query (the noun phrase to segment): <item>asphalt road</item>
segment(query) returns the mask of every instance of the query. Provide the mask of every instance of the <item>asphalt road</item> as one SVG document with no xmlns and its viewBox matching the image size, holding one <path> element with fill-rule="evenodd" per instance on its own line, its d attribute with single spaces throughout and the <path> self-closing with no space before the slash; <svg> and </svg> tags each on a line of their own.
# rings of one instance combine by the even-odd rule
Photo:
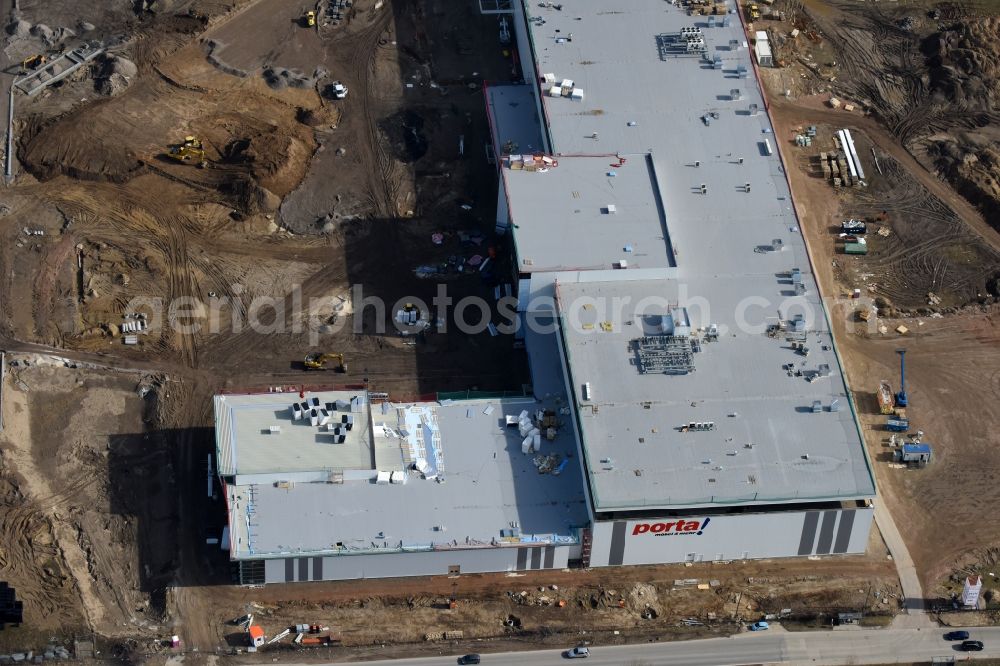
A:
<svg viewBox="0 0 1000 666">
<path fill-rule="evenodd" d="M 788 632 L 779 629 L 756 633 L 746 633 L 726 638 L 591 648 L 591 658 L 576 663 L 592 666 L 729 666 L 772 663 L 821 665 L 859 664 L 886 664 L 899 662 L 928 661 L 933 657 L 954 656 L 957 661 L 973 658 L 1000 657 L 1000 627 L 969 629 L 972 639 L 984 641 L 984 652 L 968 653 L 956 651 L 954 645 L 942 639 L 946 629 L 897 629 Z M 483 654 L 482 664 L 515 664 L 519 666 L 542 666 L 569 662 L 556 650 Z M 448 656 L 362 662 L 372 666 L 442 666 L 455 664 L 458 655 Z"/>
</svg>

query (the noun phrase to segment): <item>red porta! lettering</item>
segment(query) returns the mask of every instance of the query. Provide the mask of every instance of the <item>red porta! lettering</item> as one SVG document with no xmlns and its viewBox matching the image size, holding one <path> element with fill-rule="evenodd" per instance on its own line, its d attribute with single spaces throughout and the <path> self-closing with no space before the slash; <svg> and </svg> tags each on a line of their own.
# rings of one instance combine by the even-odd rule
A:
<svg viewBox="0 0 1000 666">
<path fill-rule="evenodd" d="M 632 536 L 647 533 L 658 534 L 668 532 L 698 532 L 703 526 L 702 521 L 686 520 L 676 520 L 678 521 L 649 523 L 638 523 L 633 526 Z"/>
</svg>

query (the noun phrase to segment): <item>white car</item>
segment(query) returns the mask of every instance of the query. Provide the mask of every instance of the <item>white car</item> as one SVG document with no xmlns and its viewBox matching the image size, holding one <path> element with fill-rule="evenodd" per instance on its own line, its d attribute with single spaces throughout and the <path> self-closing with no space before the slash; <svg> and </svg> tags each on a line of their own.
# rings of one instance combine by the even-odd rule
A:
<svg viewBox="0 0 1000 666">
<path fill-rule="evenodd" d="M 586 658 L 590 656 L 589 648 L 585 647 L 575 647 L 563 653 L 564 657 L 571 659 L 580 658 Z"/>
<path fill-rule="evenodd" d="M 335 99 L 345 99 L 348 94 L 348 88 L 338 81 L 337 81 L 330 85 L 330 91 Z"/>
</svg>

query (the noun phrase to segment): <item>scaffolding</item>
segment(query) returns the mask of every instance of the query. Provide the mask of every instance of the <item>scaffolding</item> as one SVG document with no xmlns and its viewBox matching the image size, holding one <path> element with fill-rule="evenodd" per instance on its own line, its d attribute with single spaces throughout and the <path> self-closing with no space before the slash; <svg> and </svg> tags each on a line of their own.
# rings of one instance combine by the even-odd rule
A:
<svg viewBox="0 0 1000 666">
<path fill-rule="evenodd" d="M 683 336 L 658 335 L 639 338 L 632 341 L 631 346 L 635 354 L 635 362 L 639 372 L 643 374 L 657 374 L 680 375 L 695 371 L 694 360 L 694 349 L 691 337 Z"/>
</svg>

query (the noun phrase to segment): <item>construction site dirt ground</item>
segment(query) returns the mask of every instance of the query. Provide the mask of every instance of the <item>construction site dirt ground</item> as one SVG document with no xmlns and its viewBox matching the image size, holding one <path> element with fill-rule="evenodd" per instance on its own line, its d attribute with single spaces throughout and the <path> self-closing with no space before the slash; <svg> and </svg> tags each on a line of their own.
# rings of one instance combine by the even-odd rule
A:
<svg viewBox="0 0 1000 666">
<path fill-rule="evenodd" d="M 262 0 L 224 14 L 218 4 L 178 3 L 209 16 L 207 30 L 199 36 L 195 24 L 125 43 L 117 52 L 134 60 L 139 75 L 119 94 L 66 108 L 66 100 L 93 98 L 94 80 L 81 76 L 18 106 L 19 159 L 24 171 L 5 197 L 3 266 L 11 268 L 0 287 L 6 333 L 12 338 L 161 362 L 165 368 L 197 368 L 244 386 L 302 383 L 301 359 L 310 348 L 346 353 L 349 371 L 338 383 L 361 383 L 407 395 L 474 388 L 520 390 L 527 380 L 523 352 L 514 352 L 511 338 L 457 333 L 451 313 L 423 312 L 432 323 L 441 320 L 448 330 L 405 339 L 393 334 L 394 303 L 405 296 L 430 302 L 441 282 L 454 302 L 470 295 L 492 298 L 494 284 L 506 273 L 502 240 L 494 236 L 496 176 L 484 153 L 489 140 L 480 82 L 510 79 L 512 66 L 499 44 L 496 20 L 481 17 L 470 4 L 357 1 L 342 24 L 303 27 L 305 5 Z M 181 334 L 164 325 L 127 349 L 113 332 L 134 312 L 166 317 L 169 303 L 192 298 L 218 314 L 219 331 L 206 324 Z M 163 155 L 189 133 L 204 142 L 208 169 L 169 159 Z M 350 316 L 351 285 L 363 285 L 361 296 L 382 298 L 386 312 Z M 336 80 L 351 91 L 345 100 L 331 99 L 326 90 Z M 484 274 L 470 268 L 495 251 L 497 258 Z M 152 26 L 182 18 L 159 14 L 139 21 Z M 249 331 L 248 317 L 261 323 Z"/>
<path fill-rule="evenodd" d="M 804 230 L 810 245 L 814 267 L 831 308 L 832 324 L 860 414 L 882 501 L 886 501 L 913 558 L 930 604 L 949 598 L 955 584 L 947 579 L 955 571 L 982 563 L 1000 536 L 989 514 L 1000 498 L 996 481 L 1000 468 L 996 452 L 1000 413 L 990 407 L 1000 393 L 1000 310 L 986 284 L 1000 265 L 996 235 L 991 229 L 967 225 L 952 208 L 923 184 L 929 175 L 900 148 L 884 150 L 894 139 L 870 119 L 820 108 L 814 99 L 785 100 L 779 87 L 771 86 L 772 110 Z M 910 403 L 907 411 L 913 430 L 920 429 L 933 448 L 933 462 L 924 469 L 909 469 L 893 464 L 889 436 L 874 393 L 882 379 L 899 389 L 899 348 L 907 348 L 906 387 Z M 851 128 L 868 178 L 868 187 L 836 190 L 818 172 L 817 154 L 833 150 L 832 129 Z M 887 213 L 868 233 L 869 251 L 865 256 L 846 256 L 839 233 L 841 219 L 875 217 Z M 865 301 L 877 303 L 880 315 L 866 323 L 859 320 L 852 291 L 859 288 Z M 792 140 L 800 127 L 816 124 L 818 138 L 810 148 L 797 147 Z M 997 579 L 986 576 L 987 589 L 997 586 Z M 904 336 L 895 331 L 901 324 L 909 331 Z M 882 173 L 871 157 L 874 148 Z M 889 232 L 884 236 L 876 232 L 882 226 Z"/>
<path fill-rule="evenodd" d="M 457 649 L 454 642 L 427 641 L 438 632 L 461 630 L 463 647 L 483 642 L 513 648 L 582 638 L 606 643 L 655 638 L 663 640 L 738 630 L 733 621 L 791 609 L 796 622 L 835 612 L 867 608 L 872 614 L 891 615 L 899 610 L 899 589 L 893 565 L 875 529 L 866 556 L 586 570 L 281 585 L 252 588 L 229 585 L 229 567 L 224 553 L 205 539 L 219 536 L 225 518 L 221 500 L 206 495 L 206 457 L 212 446 L 212 429 L 170 426 L 207 417 L 209 394 L 190 379 L 173 379 L 146 370 L 105 369 L 90 355 L 71 353 L 65 357 L 26 352 L 7 354 L 8 375 L 4 384 L 1 482 L 9 509 L 0 514 L 4 579 L 16 588 L 25 606 L 25 624 L 0 632 L 0 650 L 98 635 L 98 648 L 115 657 L 159 654 L 170 634 L 181 635 L 185 651 L 225 652 L 245 646 L 245 634 L 229 621 L 250 611 L 271 636 L 287 625 L 306 622 L 330 626 L 343 642 L 336 650 L 312 653 L 319 659 L 426 652 Z M 447 606 L 453 594 L 459 600 L 455 610 Z"/>
<path fill-rule="evenodd" d="M 113 42 L 112 56 L 32 98 L 16 98 L 17 178 L 0 198 L 0 341 L 14 362 L 4 384 L 0 471 L 0 579 L 14 586 L 25 603 L 25 624 L 0 631 L 3 652 L 96 635 L 105 653 L 117 657 L 157 652 L 162 639 L 178 633 L 188 649 L 228 650 L 238 638 L 229 620 L 251 610 L 272 630 L 287 622 L 324 622 L 339 630 L 352 655 L 384 654 L 385 627 L 392 627 L 407 652 L 443 649 L 423 634 L 461 628 L 467 637 L 536 644 L 591 630 L 606 642 L 730 629 L 729 617 L 790 609 L 801 616 L 862 607 L 895 613 L 899 586 L 876 529 L 865 557 L 486 576 L 416 580 L 233 588 L 225 554 L 205 542 L 221 530 L 224 508 L 206 493 L 206 459 L 213 450 L 211 395 L 217 391 L 363 382 L 398 399 L 451 390 L 521 390 L 528 381 L 527 360 L 509 337 L 457 332 L 452 314 L 426 312 L 448 330 L 407 337 L 391 334 L 397 299 L 430 301 L 441 283 L 455 302 L 472 294 L 492 299 L 494 285 L 510 273 L 505 239 L 494 235 L 497 173 L 484 154 L 489 135 L 480 83 L 512 78 L 512 64 L 499 42 L 496 18 L 479 16 L 473 3 L 357 0 L 340 24 L 303 25 L 307 2 L 195 0 L 161 2 L 156 14 L 111 11 L 97 1 L 50 8 L 24 0 L 18 20 L 35 27 L 42 21 Z M 923 471 L 899 470 L 877 461 L 879 481 L 927 583 L 945 578 L 960 554 L 971 557 L 1000 530 L 982 516 L 998 499 L 991 479 L 996 410 L 972 410 L 1000 393 L 994 311 L 968 307 L 980 285 L 968 260 L 996 257 L 942 211 L 933 241 L 955 247 L 945 267 L 925 248 L 913 267 L 905 260 L 914 237 L 901 226 L 914 211 L 897 205 L 884 253 L 838 277 L 875 273 L 900 312 L 915 312 L 938 279 L 946 317 L 911 320 L 913 415 L 935 445 L 935 462 Z M 895 376 L 894 336 L 838 336 L 863 410 L 874 381 Z M 834 242 L 828 227 L 847 210 L 822 182 L 793 169 L 793 182 L 814 251 Z M 213 315 L 184 330 L 162 324 L 125 346 L 122 333 L 137 312 L 164 323 L 178 301 L 180 321 L 200 302 Z M 305 374 L 300 361 L 311 350 L 345 353 L 347 375 Z M 6 35 L 3 57 L 7 66 L 51 45 L 29 32 Z M 163 156 L 192 133 L 205 145 L 206 169 Z M 900 177 L 888 184 L 911 197 L 918 191 L 905 173 L 929 187 L 899 152 Z M 338 80 L 350 90 L 346 100 L 332 99 L 328 87 Z M 493 278 L 475 268 L 494 248 Z M 834 285 L 833 265 L 818 262 L 819 279 Z M 382 297 L 386 311 L 360 307 L 365 296 Z M 894 139 L 865 125 L 881 151 Z M 861 210 L 881 210 L 878 200 L 852 202 Z M 455 610 L 438 607 L 454 592 L 460 600 Z M 868 437 L 875 459 L 884 451 L 876 437 Z M 694 577 L 709 589 L 673 584 Z M 710 627 L 678 628 L 689 617 Z M 906 281 L 913 269 L 923 282 Z"/>
</svg>

